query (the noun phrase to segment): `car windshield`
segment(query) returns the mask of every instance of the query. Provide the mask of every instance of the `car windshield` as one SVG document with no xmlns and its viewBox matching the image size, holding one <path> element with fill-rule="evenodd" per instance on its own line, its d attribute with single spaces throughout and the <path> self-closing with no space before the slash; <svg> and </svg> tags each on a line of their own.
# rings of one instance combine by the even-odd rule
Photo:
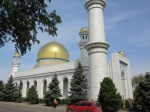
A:
<svg viewBox="0 0 150 112">
<path fill-rule="evenodd" d="M 98 102 L 94 102 L 94 106 L 99 107 L 100 107 L 100 104 Z"/>
</svg>

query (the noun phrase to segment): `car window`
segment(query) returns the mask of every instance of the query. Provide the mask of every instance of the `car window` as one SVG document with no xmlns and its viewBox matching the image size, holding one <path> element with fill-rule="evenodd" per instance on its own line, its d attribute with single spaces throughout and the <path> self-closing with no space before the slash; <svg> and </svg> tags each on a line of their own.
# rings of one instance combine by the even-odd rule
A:
<svg viewBox="0 0 150 112">
<path fill-rule="evenodd" d="M 80 106 L 80 102 L 75 104 L 76 106 Z"/>
<path fill-rule="evenodd" d="M 96 103 L 95 101 L 94 106 L 99 107 L 100 107 L 100 105 L 97 101 Z"/>
<path fill-rule="evenodd" d="M 81 105 L 79 106 L 86 106 L 86 102 L 81 102 Z"/>
<path fill-rule="evenodd" d="M 86 106 L 91 106 L 93 105 L 89 102 L 86 102 Z"/>
</svg>

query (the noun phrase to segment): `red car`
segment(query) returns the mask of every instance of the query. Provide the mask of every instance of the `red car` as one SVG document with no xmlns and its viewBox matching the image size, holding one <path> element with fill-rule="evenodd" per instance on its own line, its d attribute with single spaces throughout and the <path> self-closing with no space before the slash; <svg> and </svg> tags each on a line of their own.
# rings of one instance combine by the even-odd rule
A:
<svg viewBox="0 0 150 112">
<path fill-rule="evenodd" d="M 89 101 L 81 101 L 73 105 L 68 106 L 66 110 L 66 112 L 102 112 L 102 108 L 101 107 L 97 102 Z"/>
</svg>

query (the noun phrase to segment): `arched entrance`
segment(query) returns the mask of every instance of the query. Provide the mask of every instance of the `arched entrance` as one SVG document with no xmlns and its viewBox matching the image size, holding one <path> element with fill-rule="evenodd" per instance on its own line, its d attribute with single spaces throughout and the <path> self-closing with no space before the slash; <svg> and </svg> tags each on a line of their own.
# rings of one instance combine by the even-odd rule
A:
<svg viewBox="0 0 150 112">
<path fill-rule="evenodd" d="M 65 98 L 68 98 L 68 79 L 66 78 L 64 78 L 63 83 L 63 94 Z"/>
<path fill-rule="evenodd" d="M 34 84 L 35 89 L 37 92 L 37 81 L 35 79 Z"/>
<path fill-rule="evenodd" d="M 23 83 L 20 79 L 20 82 L 19 89 L 22 94 L 23 87 Z"/>
<path fill-rule="evenodd" d="M 45 79 L 43 82 L 43 96 L 44 94 L 47 90 L 47 81 Z"/>
</svg>

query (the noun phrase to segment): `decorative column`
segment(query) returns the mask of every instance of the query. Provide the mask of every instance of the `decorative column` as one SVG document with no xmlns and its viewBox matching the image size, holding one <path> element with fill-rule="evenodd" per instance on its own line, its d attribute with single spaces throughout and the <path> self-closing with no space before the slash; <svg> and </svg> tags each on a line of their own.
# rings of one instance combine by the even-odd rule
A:
<svg viewBox="0 0 150 112">
<path fill-rule="evenodd" d="M 14 73 L 19 71 L 18 70 L 18 69 L 20 65 L 20 54 L 16 52 L 14 55 L 14 60 L 12 64 L 12 72 L 11 74 L 14 78 Z"/>
<path fill-rule="evenodd" d="M 104 21 L 103 13 L 103 9 L 104 9 L 106 4 L 105 1 L 106 0 L 87 0 L 85 7 L 88 13 L 88 17 L 89 21 L 88 23 L 89 31 L 89 42 L 86 44 L 85 48 L 87 49 L 89 56 L 89 92 L 89 99 L 92 100 L 96 101 L 97 100 L 100 88 L 100 83 L 107 75 L 107 49 L 109 48 L 109 44 L 106 42 L 105 41 Z"/>
</svg>

